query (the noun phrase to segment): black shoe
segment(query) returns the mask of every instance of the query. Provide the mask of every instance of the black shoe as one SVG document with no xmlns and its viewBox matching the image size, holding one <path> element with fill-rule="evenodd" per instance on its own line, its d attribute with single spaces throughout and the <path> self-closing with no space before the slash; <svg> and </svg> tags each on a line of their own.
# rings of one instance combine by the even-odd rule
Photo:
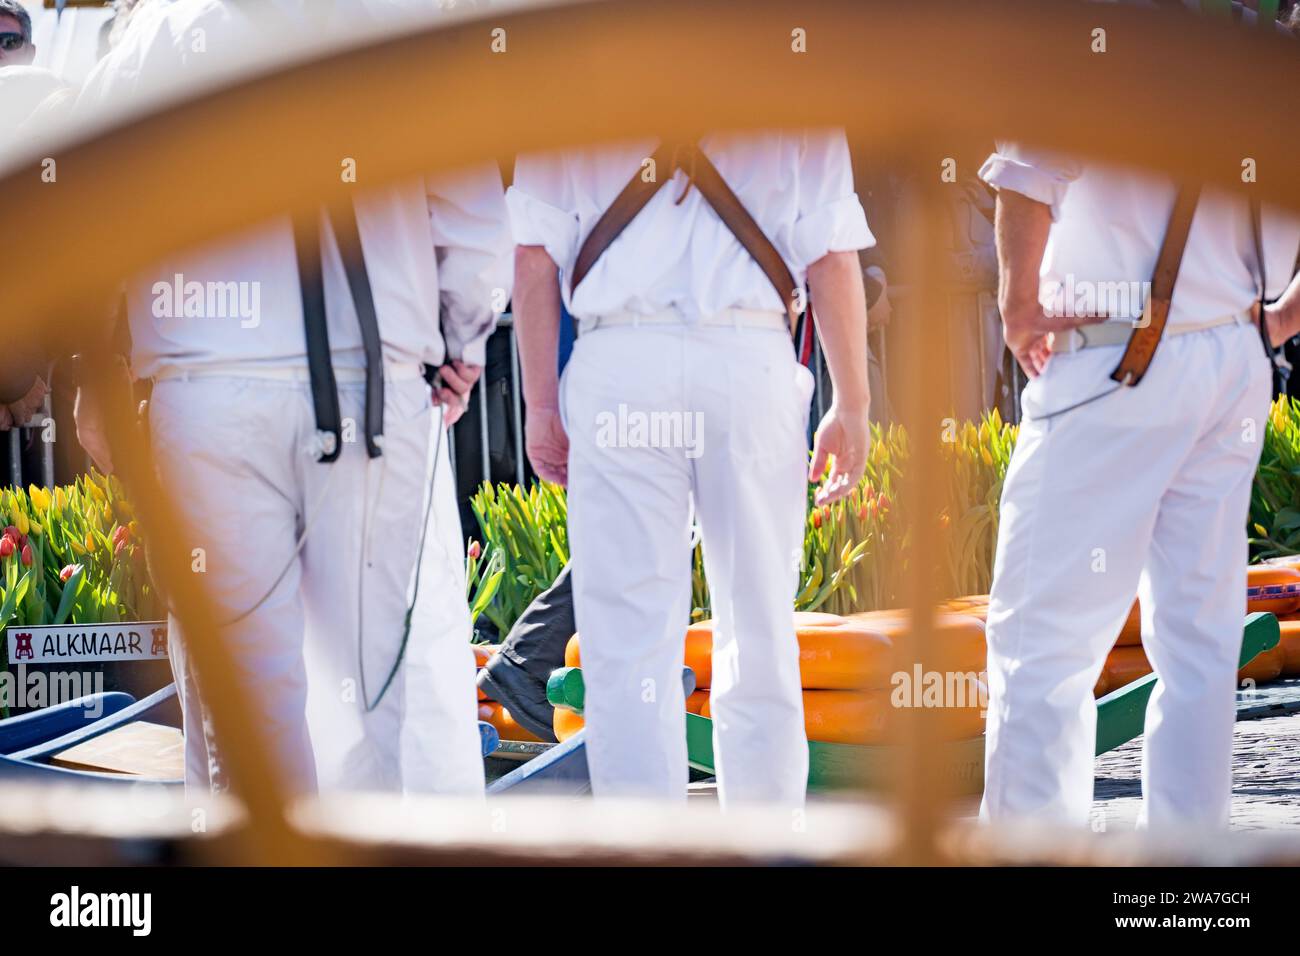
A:
<svg viewBox="0 0 1300 956">
<path fill-rule="evenodd" d="M 477 683 L 479 688 L 491 699 L 500 703 L 518 724 L 543 741 L 553 743 L 558 742 L 553 729 L 553 708 L 547 699 L 545 682 L 538 679 L 506 657 L 497 652 L 480 671 Z"/>
</svg>

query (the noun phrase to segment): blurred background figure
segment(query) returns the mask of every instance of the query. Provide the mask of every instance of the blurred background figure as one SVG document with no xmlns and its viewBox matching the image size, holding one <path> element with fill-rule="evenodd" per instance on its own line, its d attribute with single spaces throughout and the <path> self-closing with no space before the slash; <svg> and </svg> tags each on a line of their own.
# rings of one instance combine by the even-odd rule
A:
<svg viewBox="0 0 1300 956">
<path fill-rule="evenodd" d="M 41 426 L 49 414 L 47 383 L 50 379 L 51 353 L 41 341 L 8 342 L 0 359 L 0 482 L 18 485 L 26 478 L 46 482 L 52 478 L 52 447 Z M 0 0 L 0 143 L 10 148 L 19 148 L 29 130 L 47 108 L 46 104 L 66 96 L 67 88 L 52 71 L 18 63 L 13 54 L 27 50 L 26 63 L 31 61 L 34 50 L 30 43 L 30 22 L 24 9 L 13 0 Z M 22 38 L 25 45 L 17 48 L 10 37 Z"/>
<path fill-rule="evenodd" d="M 24 6 L 16 0 L 0 0 L 0 67 L 15 65 L 31 65 L 35 59 L 36 49 L 33 42 L 31 17 Z"/>
</svg>

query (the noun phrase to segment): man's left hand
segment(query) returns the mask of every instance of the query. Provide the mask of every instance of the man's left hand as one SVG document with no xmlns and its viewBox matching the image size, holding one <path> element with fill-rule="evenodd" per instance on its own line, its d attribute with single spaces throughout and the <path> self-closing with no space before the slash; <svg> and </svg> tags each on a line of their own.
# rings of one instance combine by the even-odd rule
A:
<svg viewBox="0 0 1300 956">
<path fill-rule="evenodd" d="M 481 376 L 482 366 L 468 364 L 458 359 L 442 366 L 438 370 L 441 387 L 435 388 L 435 398 L 443 406 L 444 424 L 449 427 L 461 418 L 468 406 L 472 389 Z"/>
<path fill-rule="evenodd" d="M 1274 348 L 1279 348 L 1287 341 L 1300 331 L 1292 320 L 1286 309 L 1279 304 L 1271 304 L 1264 307 L 1265 322 L 1270 341 Z M 1255 303 L 1252 309 L 1254 320 L 1259 322 L 1260 307 L 1259 303 Z"/>
<path fill-rule="evenodd" d="M 814 435 L 814 447 L 809 472 L 809 481 L 817 481 L 825 473 L 829 458 L 832 467 L 816 493 L 815 500 L 818 505 L 826 504 L 844 497 L 858 484 L 865 470 L 870 441 L 868 405 L 864 402 L 845 408 L 836 401 L 826 413 Z"/>
</svg>

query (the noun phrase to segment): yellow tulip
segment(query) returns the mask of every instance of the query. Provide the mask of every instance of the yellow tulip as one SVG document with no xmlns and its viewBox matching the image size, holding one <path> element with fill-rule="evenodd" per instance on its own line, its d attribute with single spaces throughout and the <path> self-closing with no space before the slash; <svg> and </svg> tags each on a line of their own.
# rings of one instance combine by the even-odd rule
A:
<svg viewBox="0 0 1300 956">
<path fill-rule="evenodd" d="M 95 548 L 95 541 L 92 533 L 88 531 L 85 536 L 84 543 L 85 550 L 88 552 L 94 552 Z"/>
<path fill-rule="evenodd" d="M 30 523 L 27 516 L 23 511 L 18 511 L 15 520 L 15 525 L 20 533 L 25 536 L 30 532 Z"/>
</svg>

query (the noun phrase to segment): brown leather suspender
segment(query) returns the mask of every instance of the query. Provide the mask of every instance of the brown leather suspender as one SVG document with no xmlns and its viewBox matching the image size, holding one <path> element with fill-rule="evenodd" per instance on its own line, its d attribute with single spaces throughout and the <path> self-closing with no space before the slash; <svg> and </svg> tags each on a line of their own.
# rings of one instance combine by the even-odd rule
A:
<svg viewBox="0 0 1300 956">
<path fill-rule="evenodd" d="M 571 283 L 571 291 L 575 290 L 608 247 L 679 168 L 687 172 L 690 184 L 694 185 L 728 229 L 761 268 L 785 305 L 793 334 L 797 331 L 799 294 L 794 278 L 781 255 L 712 163 L 696 143 L 675 148 L 664 144 L 653 155 L 655 179 L 647 182 L 640 171 L 632 178 L 597 222 L 583 242 L 576 260 Z"/>
<path fill-rule="evenodd" d="M 1135 386 L 1140 382 L 1148 369 L 1161 339 L 1168 320 L 1174 291 L 1198 202 L 1201 189 L 1199 185 L 1186 185 L 1179 188 L 1166 234 L 1159 252 L 1144 313 L 1145 323 L 1134 328 L 1120 363 L 1111 375 L 1112 379 L 1124 385 Z"/>
</svg>

